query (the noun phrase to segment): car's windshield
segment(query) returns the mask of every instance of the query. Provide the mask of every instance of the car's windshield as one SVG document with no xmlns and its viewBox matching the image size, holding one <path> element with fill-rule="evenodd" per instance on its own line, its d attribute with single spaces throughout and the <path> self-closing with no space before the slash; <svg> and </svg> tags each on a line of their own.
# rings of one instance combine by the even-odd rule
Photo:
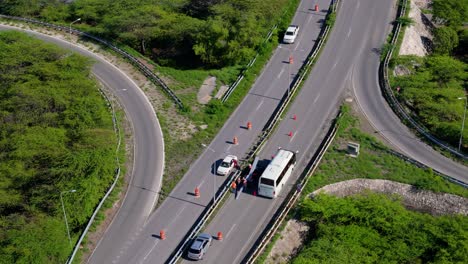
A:
<svg viewBox="0 0 468 264">
<path fill-rule="evenodd" d="M 229 168 L 230 164 L 227 162 L 222 162 L 220 166 L 222 167 Z"/>
<path fill-rule="evenodd" d="M 286 35 L 290 36 L 294 35 L 294 32 L 290 31 L 288 31 L 287 30 Z"/>
<path fill-rule="evenodd" d="M 194 249 L 190 248 L 189 251 L 191 253 L 196 254 L 200 254 L 201 252 L 201 250 Z"/>
</svg>

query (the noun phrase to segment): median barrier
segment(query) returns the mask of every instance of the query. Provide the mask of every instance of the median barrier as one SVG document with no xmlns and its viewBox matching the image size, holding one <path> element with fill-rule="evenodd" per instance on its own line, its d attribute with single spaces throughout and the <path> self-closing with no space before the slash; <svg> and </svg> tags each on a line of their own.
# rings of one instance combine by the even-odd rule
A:
<svg viewBox="0 0 468 264">
<path fill-rule="evenodd" d="M 247 152 L 245 158 L 241 159 L 247 161 L 252 159 L 261 149 L 275 126 L 280 120 L 280 116 L 282 115 L 290 101 L 305 77 L 307 71 L 316 57 L 326 38 L 331 27 L 325 26 L 319 34 L 319 41 L 314 46 L 308 57 L 305 61 L 299 72 L 299 77 L 295 79 L 291 89 L 284 94 L 279 105 L 267 122 L 260 135 Z M 240 171 L 238 171 L 226 180 L 227 184 L 225 184 L 220 194 L 220 198 L 213 199 L 211 203 L 206 208 L 194 225 L 189 233 L 181 243 L 177 247 L 177 248 L 166 262 L 170 264 L 176 263 L 180 258 L 185 249 L 188 247 L 189 243 L 201 229 L 205 224 L 208 218 L 213 214 L 220 202 L 225 196 L 230 187 L 230 183 L 240 177 Z M 338 0 L 331 0 L 330 12 L 335 12 L 337 7 Z M 330 142 L 330 138 L 326 139 L 321 143 Z"/>
<path fill-rule="evenodd" d="M 31 23 L 51 28 L 56 30 L 70 33 L 74 35 L 85 37 L 93 40 L 105 45 L 122 56 L 127 59 L 135 66 L 152 82 L 157 85 L 161 86 L 163 89 L 181 109 L 184 107 L 182 102 L 168 86 L 155 74 L 146 66 L 133 56 L 109 42 L 85 32 L 80 31 L 66 26 L 62 26 L 33 19 L 17 17 L 14 16 L 0 15 L 0 18 L 22 21 L 27 23 Z"/>
</svg>

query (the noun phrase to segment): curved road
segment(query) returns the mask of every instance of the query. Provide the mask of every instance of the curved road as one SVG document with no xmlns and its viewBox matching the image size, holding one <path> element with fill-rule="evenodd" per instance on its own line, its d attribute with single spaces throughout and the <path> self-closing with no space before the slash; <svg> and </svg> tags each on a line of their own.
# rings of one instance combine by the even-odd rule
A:
<svg viewBox="0 0 468 264">
<path fill-rule="evenodd" d="M 350 86 L 354 93 L 359 106 L 377 133 L 381 135 L 395 148 L 406 155 L 438 171 L 468 184 L 468 167 L 458 163 L 444 156 L 422 141 L 402 123 L 387 103 L 381 92 L 379 81 L 378 71 L 380 62 L 379 55 L 372 51 L 380 47 L 379 43 L 372 39 L 366 43 L 357 52 L 359 56 L 356 62 L 352 65 L 351 70 L 347 76 L 346 81 Z"/>
<path fill-rule="evenodd" d="M 226 123 L 212 142 L 198 160 L 193 163 L 188 171 L 167 198 L 150 218 L 142 231 L 134 234 L 124 241 L 116 241 L 117 246 L 123 243 L 129 246 L 122 249 L 117 255 L 109 254 L 105 263 L 164 263 L 190 229 L 212 198 L 214 193 L 225 180 L 226 176 L 213 176 L 211 168 L 214 162 L 218 162 L 229 153 L 242 157 L 268 120 L 271 114 L 278 105 L 280 100 L 313 46 L 320 30 L 325 15 L 323 11 L 316 12 L 312 10 L 316 4 L 323 8 L 327 8 L 330 1 L 324 0 L 317 1 L 311 0 L 303 0 L 295 16 L 294 23 L 301 26 L 300 33 L 294 45 L 280 45 L 275 51 L 262 73 L 257 79 L 252 89 Z M 159 240 L 159 231 L 165 229 L 167 239 Z M 193 194 L 194 190 L 198 186 L 202 197 L 196 199 Z M 251 130 L 245 129 L 247 121 L 251 121 L 253 126 Z M 231 144 L 234 136 L 238 136 L 239 144 L 235 145 Z M 294 57 L 294 62 L 291 66 L 288 61 L 290 55 Z M 92 263 L 104 263 L 92 261 Z"/>
<path fill-rule="evenodd" d="M 341 2 L 338 12 L 337 20 L 326 45 L 306 82 L 286 116 L 296 115 L 298 120 L 284 119 L 260 154 L 261 159 L 271 159 L 278 147 L 299 151 L 297 167 L 287 186 L 287 191 L 293 187 L 291 182 L 295 181 L 323 138 L 323 130 L 343 99 L 345 89 L 349 92 L 355 91 L 361 105 L 373 122 L 383 127 L 382 131 L 399 131 L 386 137 L 396 141 L 395 145 L 408 151 L 415 159 L 422 160 L 422 157 L 427 157 L 427 164 L 463 181 L 467 182 L 468 169 L 436 154 L 431 158 L 428 153 L 434 152 L 415 138 L 411 133 L 405 133 L 407 128 L 396 126 L 400 123 L 398 119 L 390 118 L 393 114 L 380 94 L 378 78 L 379 55 L 374 50 L 380 48 L 391 28 L 391 23 L 395 15 L 395 1 L 381 0 L 349 0 Z M 248 252 L 286 195 L 286 189 L 274 200 L 243 194 L 236 200 L 231 196 L 204 232 L 214 235 L 221 231 L 224 235 L 222 243 L 216 240 L 201 263 L 241 263 Z M 291 139 L 288 135 L 289 130 L 295 134 Z M 417 155 L 424 152 L 424 156 Z"/>
<path fill-rule="evenodd" d="M 119 100 L 123 106 L 127 117 L 132 125 L 134 140 L 134 157 L 131 183 L 122 205 L 109 228 L 99 243 L 95 252 L 91 257 L 92 262 L 99 263 L 108 263 L 107 259 L 110 254 L 118 255 L 114 246 L 114 241 L 124 241 L 140 227 L 144 225 L 157 199 L 157 194 L 160 189 L 164 165 L 164 143 L 160 126 L 153 108 L 147 98 L 136 84 L 126 75 L 116 67 L 98 55 L 76 46 L 71 47 L 70 43 L 56 38 L 31 31 L 26 31 L 30 34 L 45 41 L 50 42 L 68 49 L 72 48 L 73 50 L 93 59 L 95 62 L 92 68 L 93 73 Z M 25 31 L 24 29 L 8 26 L 0 25 L 0 31 L 9 29 Z"/>
</svg>

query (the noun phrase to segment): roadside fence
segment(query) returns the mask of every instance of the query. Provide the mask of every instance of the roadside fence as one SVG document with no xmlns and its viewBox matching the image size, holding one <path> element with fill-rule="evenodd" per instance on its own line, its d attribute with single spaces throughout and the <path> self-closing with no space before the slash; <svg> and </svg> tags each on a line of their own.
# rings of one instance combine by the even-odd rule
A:
<svg viewBox="0 0 468 264">
<path fill-rule="evenodd" d="M 77 252 L 83 240 L 86 236 L 89 229 L 92 225 L 97 214 L 108 197 L 114 189 L 117 183 L 120 176 L 121 170 L 120 163 L 119 154 L 121 143 L 121 132 L 120 130 L 112 101 L 100 87 L 100 94 L 105 98 L 112 113 L 113 128 L 118 140 L 116 148 L 116 166 L 117 164 L 116 172 L 114 180 L 112 184 L 109 188 L 106 193 L 97 206 L 94 211 L 79 239 L 75 245 L 73 251 L 71 255 L 67 260 L 66 264 L 72 263 Z"/>
<path fill-rule="evenodd" d="M 465 154 L 459 151 L 448 144 L 440 140 L 431 134 L 429 130 L 422 125 L 415 121 L 405 109 L 399 102 L 396 98 L 392 88 L 391 88 L 388 76 L 388 66 L 395 48 L 396 43 L 401 29 L 401 24 L 397 22 L 394 28 L 393 35 L 391 42 L 391 47 L 390 51 L 386 55 L 384 60 L 380 66 L 379 73 L 380 85 L 383 93 L 388 103 L 396 114 L 404 121 L 408 124 L 412 126 L 418 133 L 422 135 L 427 139 L 434 144 L 451 153 L 463 159 L 468 159 L 468 155 Z M 398 13 L 397 18 L 405 15 L 408 0 L 403 0 Z"/>
</svg>

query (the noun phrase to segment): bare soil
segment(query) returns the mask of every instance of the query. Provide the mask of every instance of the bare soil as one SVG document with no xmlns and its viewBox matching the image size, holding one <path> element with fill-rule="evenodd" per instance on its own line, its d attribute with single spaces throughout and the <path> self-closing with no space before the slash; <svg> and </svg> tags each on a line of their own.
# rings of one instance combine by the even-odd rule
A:
<svg viewBox="0 0 468 264">
<path fill-rule="evenodd" d="M 429 19 L 426 15 L 421 12 L 421 8 L 423 9 L 427 9 L 432 1 L 428 0 L 412 0 L 410 9 L 409 16 L 414 22 L 414 24 L 406 28 L 405 33 L 401 47 L 398 55 L 408 55 L 425 56 L 430 52 L 433 38 L 432 33 L 433 26 Z"/>
</svg>

